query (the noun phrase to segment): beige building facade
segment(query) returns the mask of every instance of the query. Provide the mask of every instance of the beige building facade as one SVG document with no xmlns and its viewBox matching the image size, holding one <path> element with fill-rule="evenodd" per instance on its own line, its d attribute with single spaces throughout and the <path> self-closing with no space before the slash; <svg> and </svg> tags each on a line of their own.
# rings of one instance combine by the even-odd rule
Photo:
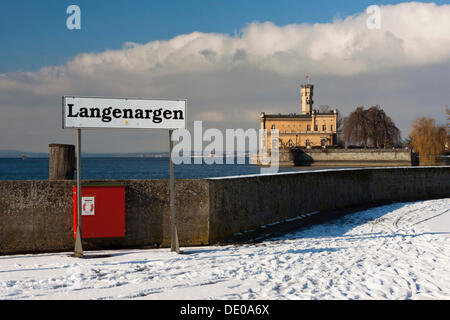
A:
<svg viewBox="0 0 450 320">
<path fill-rule="evenodd" d="M 265 114 L 263 111 L 260 115 L 260 129 L 267 129 L 267 138 L 266 145 L 268 149 L 272 148 L 270 142 L 271 138 L 270 131 L 274 129 L 279 129 L 279 148 L 285 148 L 325 146 L 337 145 L 337 122 L 338 110 L 332 110 L 323 113 L 313 109 L 313 92 L 314 86 L 311 84 L 305 84 L 300 86 L 301 102 L 301 114 L 294 113 L 288 114 Z"/>
</svg>

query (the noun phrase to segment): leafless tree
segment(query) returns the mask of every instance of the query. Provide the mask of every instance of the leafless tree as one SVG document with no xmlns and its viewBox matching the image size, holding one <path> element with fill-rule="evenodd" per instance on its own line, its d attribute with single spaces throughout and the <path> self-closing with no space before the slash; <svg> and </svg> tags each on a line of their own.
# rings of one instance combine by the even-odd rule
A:
<svg viewBox="0 0 450 320">
<path fill-rule="evenodd" d="M 357 144 L 362 144 L 363 148 L 367 147 L 368 137 L 368 121 L 366 112 L 363 107 L 357 107 L 344 121 L 343 135 L 344 141 L 346 145 Z"/>
<path fill-rule="evenodd" d="M 395 125 L 391 118 L 387 116 L 385 112 L 378 106 L 373 106 L 366 111 L 367 115 L 368 127 L 368 138 L 372 146 L 378 148 L 383 148 L 397 146 L 400 144 L 400 131 Z"/>
<path fill-rule="evenodd" d="M 378 106 L 373 106 L 366 110 L 362 107 L 358 107 L 344 120 L 343 135 L 344 141 L 346 145 L 361 145 L 365 148 L 369 146 L 378 148 L 382 148 L 398 146 L 400 143 L 400 131 L 395 125 L 391 118 L 387 116 L 385 112 Z"/>
</svg>

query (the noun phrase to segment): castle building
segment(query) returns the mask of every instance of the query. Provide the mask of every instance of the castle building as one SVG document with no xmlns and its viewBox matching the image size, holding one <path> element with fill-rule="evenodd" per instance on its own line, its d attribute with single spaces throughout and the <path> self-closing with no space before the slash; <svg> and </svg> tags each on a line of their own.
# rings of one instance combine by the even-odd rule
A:
<svg viewBox="0 0 450 320">
<path fill-rule="evenodd" d="M 279 129 L 279 148 L 311 147 L 318 146 L 331 146 L 337 144 L 337 119 L 338 113 L 336 109 L 325 112 L 321 112 L 313 109 L 313 93 L 314 85 L 307 83 L 300 86 L 301 104 L 301 114 L 294 113 L 288 114 L 265 114 L 263 111 L 260 115 L 260 129 L 267 129 L 267 148 L 271 149 L 270 138 L 270 131 L 273 129 Z"/>
</svg>

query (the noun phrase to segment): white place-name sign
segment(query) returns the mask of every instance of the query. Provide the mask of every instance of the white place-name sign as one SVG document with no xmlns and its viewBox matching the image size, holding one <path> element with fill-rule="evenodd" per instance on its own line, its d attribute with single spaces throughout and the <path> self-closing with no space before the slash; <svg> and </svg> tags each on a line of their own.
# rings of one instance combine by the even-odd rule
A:
<svg viewBox="0 0 450 320">
<path fill-rule="evenodd" d="M 148 129 L 152 128 L 165 129 L 181 129 L 186 128 L 186 100 L 167 100 L 145 99 L 119 98 L 100 98 L 63 96 L 63 128 L 113 128 Z"/>
</svg>

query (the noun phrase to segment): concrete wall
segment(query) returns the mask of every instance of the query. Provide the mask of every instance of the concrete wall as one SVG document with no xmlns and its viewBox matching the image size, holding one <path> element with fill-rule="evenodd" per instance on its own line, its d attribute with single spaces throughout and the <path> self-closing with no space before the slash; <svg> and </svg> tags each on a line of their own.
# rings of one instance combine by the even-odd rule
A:
<svg viewBox="0 0 450 320">
<path fill-rule="evenodd" d="M 236 233 L 315 211 L 325 211 L 358 205 L 446 197 L 450 197 L 450 167 L 405 167 L 403 168 L 381 168 L 326 170 L 272 175 L 213 180 L 210 189 L 211 208 L 210 213 L 210 234 L 209 239 L 212 243 L 232 237 Z"/>
<path fill-rule="evenodd" d="M 300 172 L 262 176 L 250 176 L 201 180 L 176 180 L 176 189 L 178 228 L 181 246 L 208 244 L 230 239 L 237 233 L 311 212 L 349 207 L 355 205 L 445 197 L 450 197 L 450 167 L 421 167 L 354 169 Z M 0 181 L 0 254 L 59 251 L 72 251 L 74 243 L 73 236 L 73 212 L 72 181 Z M 168 247 L 170 240 L 170 216 L 168 180 L 135 180 L 113 181 L 125 184 L 126 212 L 126 238 L 84 239 L 84 249 L 139 247 L 151 246 L 155 243 Z"/>
<path fill-rule="evenodd" d="M 0 181 L 0 254 L 73 250 L 73 206 L 72 181 L 61 181 Z M 126 238 L 90 239 L 83 240 L 83 249 L 152 246 L 156 243 L 166 246 L 170 243 L 170 222 L 169 189 L 168 180 L 134 180 L 116 181 L 108 180 L 109 183 L 120 182 L 125 184 Z M 204 180 L 177 180 L 176 187 L 177 210 L 178 216 L 178 231 L 183 245 L 203 244 L 208 242 L 208 227 L 209 201 L 208 182 Z"/>
<path fill-rule="evenodd" d="M 38 252 L 52 250 L 59 248 L 64 249 L 73 244 L 72 236 L 73 232 L 72 199 L 72 184 L 68 181 L 0 181 L 0 253 Z"/>
</svg>

